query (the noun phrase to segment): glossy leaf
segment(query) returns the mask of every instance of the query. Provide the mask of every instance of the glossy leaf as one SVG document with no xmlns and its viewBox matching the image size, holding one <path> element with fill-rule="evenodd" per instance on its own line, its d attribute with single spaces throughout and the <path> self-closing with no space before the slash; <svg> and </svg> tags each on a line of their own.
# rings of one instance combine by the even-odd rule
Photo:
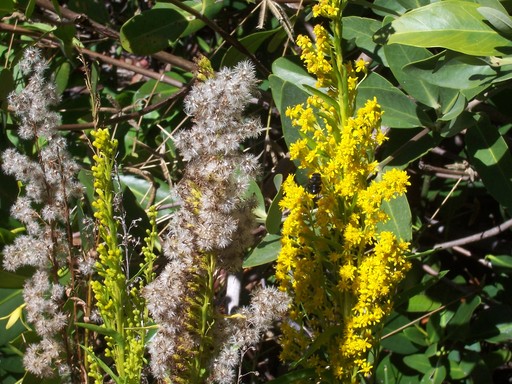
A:
<svg viewBox="0 0 512 384">
<path fill-rule="evenodd" d="M 432 365 L 428 357 L 424 354 L 412 354 L 414 355 L 404 356 L 404 363 L 411 368 L 416 370 L 424 374 L 428 372 L 432 367 Z"/>
<path fill-rule="evenodd" d="M 386 57 L 381 47 L 374 42 L 373 37 L 374 33 L 383 25 L 377 20 L 362 17 L 352 16 L 343 17 L 343 38 L 347 40 L 354 40 L 356 46 L 363 50 L 371 57 L 378 57 L 387 67 Z"/>
<path fill-rule="evenodd" d="M 382 204 L 382 208 L 389 218 L 389 220 L 384 223 L 378 223 L 377 227 L 379 232 L 384 231 L 392 231 L 397 237 L 403 241 L 410 241 L 412 238 L 412 233 L 411 214 L 406 195 L 401 195 L 389 201 L 384 201 Z"/>
<path fill-rule="evenodd" d="M 439 109 L 439 87 L 426 80 L 424 80 L 405 71 L 404 68 L 407 64 L 428 59 L 433 56 L 427 49 L 395 44 L 391 45 L 385 45 L 383 48 L 389 67 L 398 81 L 406 92 L 418 101 L 435 109 Z"/>
<path fill-rule="evenodd" d="M 129 19 L 122 27 L 120 33 L 120 40 L 123 48 L 129 52 L 141 55 L 148 55 L 166 49 L 170 43 L 178 39 L 187 26 L 187 20 L 178 12 L 172 9 L 151 9 Z"/>
<path fill-rule="evenodd" d="M 425 374 L 420 382 L 422 384 L 442 384 L 446 378 L 447 372 L 446 368 L 443 364 L 439 366 L 431 367 Z"/>
<path fill-rule="evenodd" d="M 377 42 L 391 44 L 395 43 L 427 48 L 440 47 L 475 56 L 486 56 L 501 55 L 512 52 L 512 42 L 495 31 L 478 11 L 479 4 L 467 1 L 442 1 L 415 9 L 394 20 L 391 24 L 384 27 L 376 33 Z"/>
<path fill-rule="evenodd" d="M 278 235 L 280 231 L 282 216 L 281 208 L 279 207 L 279 203 L 282 199 L 283 191 L 281 187 L 283 177 L 280 173 L 274 176 L 274 183 L 276 188 L 278 192 L 272 201 L 269 208 L 265 225 L 268 233 Z"/>
<path fill-rule="evenodd" d="M 241 39 L 240 38 L 240 42 L 249 52 L 254 53 L 271 37 L 277 33 L 280 29 L 276 30 L 273 30 L 256 32 Z M 221 67 L 225 66 L 230 67 L 235 66 L 239 62 L 247 59 L 246 54 L 242 53 L 237 49 L 235 47 L 231 46 L 227 51 L 224 56 L 221 63 Z"/>
<path fill-rule="evenodd" d="M 383 125 L 394 128 L 409 128 L 423 126 L 429 123 L 429 119 L 423 111 L 419 110 L 415 104 L 402 92 L 395 87 L 385 78 L 375 73 L 371 73 L 359 86 L 356 101 L 358 107 L 363 106 L 366 101 L 375 97 L 385 113 L 383 114 L 382 119 Z"/>
<path fill-rule="evenodd" d="M 272 95 L 277 107 L 280 112 L 280 116 L 281 120 L 283 133 L 285 141 L 288 146 L 301 138 L 300 133 L 298 128 L 293 126 L 290 119 L 285 114 L 287 108 L 299 104 L 306 102 L 309 95 L 303 88 L 291 82 L 274 75 L 270 75 L 269 80 L 270 86 L 272 91 Z"/>
<path fill-rule="evenodd" d="M 248 268 L 257 266 L 269 263 L 275 261 L 281 249 L 281 236 L 273 234 L 267 234 L 261 241 L 250 253 L 243 263 L 243 267 Z"/>
<path fill-rule="evenodd" d="M 512 308 L 508 305 L 499 305 L 494 305 L 478 314 L 477 318 L 471 325 L 470 335 L 474 340 L 483 339 L 491 343 L 498 343 L 512 341 Z"/>
<path fill-rule="evenodd" d="M 181 34 L 181 36 L 187 36 L 199 30 L 205 26 L 204 22 L 173 4 L 166 3 L 166 0 L 160 0 L 154 5 L 153 9 L 171 9 L 180 13 L 188 22 L 186 29 Z M 215 0 L 203 0 L 199 2 L 194 0 L 190 1 L 183 1 L 184 4 L 195 10 L 205 16 L 211 19 L 215 17 L 220 12 L 224 6 L 223 2 Z"/>
<path fill-rule="evenodd" d="M 434 298 L 432 298 L 426 294 L 419 294 L 410 298 L 407 308 L 407 312 L 417 312 L 422 313 L 431 311 L 435 310 L 443 304 Z"/>
<path fill-rule="evenodd" d="M 2 269 L 0 271 L 0 288 L 16 289 L 20 289 L 23 288 L 24 283 L 27 277 L 20 274 L 13 273 Z"/>
<path fill-rule="evenodd" d="M 512 256 L 506 255 L 501 255 L 497 256 L 493 255 L 487 255 L 485 258 L 491 262 L 493 269 L 495 269 L 509 273 L 512 272 Z"/>
<path fill-rule="evenodd" d="M 468 129 L 466 136 L 466 147 L 471 159 L 471 163 L 477 171 L 489 193 L 501 204 L 506 207 L 512 210 L 512 156 L 507 143 L 497 130 L 497 129 L 481 119 L 478 123 Z"/>
<path fill-rule="evenodd" d="M 498 76 L 497 68 L 492 67 L 485 59 L 451 53 L 441 53 L 426 59 L 410 63 L 403 68 L 405 72 L 422 80 L 434 85 L 460 90 L 474 88 L 482 86 L 490 86 L 492 81 Z"/>
<path fill-rule="evenodd" d="M 494 8 L 488 7 L 479 7 L 477 10 L 494 28 L 502 34 L 508 36 L 512 35 L 512 21 L 511 17 L 507 14 L 501 11 Z"/>
</svg>

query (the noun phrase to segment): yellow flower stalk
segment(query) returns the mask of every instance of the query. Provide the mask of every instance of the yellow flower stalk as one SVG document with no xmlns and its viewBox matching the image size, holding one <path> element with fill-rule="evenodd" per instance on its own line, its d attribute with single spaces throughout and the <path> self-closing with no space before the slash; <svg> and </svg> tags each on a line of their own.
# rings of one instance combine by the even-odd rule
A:
<svg viewBox="0 0 512 384">
<path fill-rule="evenodd" d="M 116 205 L 116 191 L 113 180 L 116 174 L 115 159 L 117 148 L 117 140 L 113 139 L 107 129 L 99 129 L 92 132 L 94 139 L 93 146 L 97 149 L 94 158 L 95 164 L 92 168 L 96 198 L 92 205 L 95 210 L 94 215 L 98 222 L 98 231 L 100 242 L 97 247 L 98 259 L 95 266 L 99 278 L 91 283 L 98 310 L 103 322 L 102 327 L 105 331 L 97 330 L 105 335 L 106 347 L 103 355 L 114 360 L 113 378 L 117 382 L 140 384 L 144 358 L 144 349 L 147 331 L 143 326 L 149 322 L 149 314 L 141 293 L 142 288 L 153 280 L 154 276 L 152 271 L 155 255 L 153 251 L 156 241 L 156 212 L 151 208 L 148 215 L 152 229 L 148 231 L 142 251 L 142 260 L 138 274 L 144 277 L 136 284 L 131 282 L 130 273 L 126 266 L 124 246 L 120 243 L 119 232 L 120 224 L 117 217 L 120 207 Z M 102 370 L 105 365 L 100 363 L 100 357 L 88 347 L 89 375 L 98 383 L 102 383 L 104 374 Z"/>
<path fill-rule="evenodd" d="M 392 309 L 392 298 L 410 266 L 405 257 L 409 245 L 390 232 L 378 230 L 378 225 L 389 219 L 381 207 L 383 203 L 405 193 L 409 178 L 403 170 L 392 170 L 379 175 L 374 151 L 387 139 L 381 129 L 381 107 L 375 98 L 369 100 L 355 112 L 354 105 L 358 85 L 367 73 L 365 62 L 344 63 L 341 50 L 341 13 L 347 2 L 336 0 L 321 0 L 313 9 L 314 15 L 330 18 L 330 32 L 322 26 L 315 26 L 316 45 L 308 37 L 298 36 L 297 43 L 302 50 L 302 57 L 309 72 L 316 76 L 318 88 L 323 87 L 324 96 L 315 95 L 308 98 L 307 103 L 288 108 L 287 115 L 304 137 L 290 146 L 290 157 L 317 179 L 321 179 L 321 190 L 314 192 L 297 184 L 291 176 L 283 183 L 284 196 L 280 206 L 288 214 L 282 229 L 282 249 L 278 257 L 276 275 L 282 289 L 293 298 L 289 311 L 293 323 L 283 325 L 282 346 L 282 359 L 315 370 L 315 379 L 328 382 L 352 383 L 372 373 L 374 356 L 371 352 L 379 343 L 378 333 L 385 317 Z"/>
</svg>

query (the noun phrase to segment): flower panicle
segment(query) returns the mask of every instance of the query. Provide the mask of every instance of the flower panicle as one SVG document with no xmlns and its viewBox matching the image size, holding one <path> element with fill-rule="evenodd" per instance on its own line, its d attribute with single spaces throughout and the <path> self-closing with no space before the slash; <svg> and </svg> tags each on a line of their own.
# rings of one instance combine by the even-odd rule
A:
<svg viewBox="0 0 512 384">
<path fill-rule="evenodd" d="M 178 132 L 174 143 L 187 163 L 183 178 L 178 184 L 174 192 L 181 206 L 171 219 L 170 229 L 163 247 L 168 262 L 163 271 L 144 291 L 150 311 L 160 328 L 149 346 L 153 376 L 163 380 L 167 379 L 176 382 L 203 382 L 208 378 L 211 367 L 212 351 L 216 352 L 215 335 L 219 327 L 220 308 L 216 303 L 214 284 L 217 269 L 221 268 L 228 271 L 238 271 L 241 267 L 243 253 L 253 241 L 252 229 L 255 223 L 252 214 L 253 201 L 245 197 L 245 191 L 257 171 L 257 161 L 252 155 L 240 153 L 240 144 L 247 139 L 258 137 L 262 129 L 260 122 L 253 118 L 244 117 L 244 112 L 256 89 L 257 82 L 253 67 L 249 62 L 242 62 L 232 69 L 224 68 L 214 74 L 209 72 L 206 64 L 202 64 L 206 71 L 192 88 L 185 101 L 185 111 L 193 117 L 194 123 L 190 130 Z"/>
<path fill-rule="evenodd" d="M 315 44 L 309 37 L 299 36 L 297 44 L 302 50 L 301 56 L 308 71 L 316 77 L 319 90 L 309 97 L 306 103 L 289 107 L 285 114 L 300 131 L 302 138 L 290 145 L 290 157 L 321 184 L 313 194 L 290 177 L 283 184 L 284 195 L 280 205 L 289 212 L 282 229 L 282 248 L 277 260 L 276 275 L 281 290 L 288 293 L 292 299 L 288 314 L 296 326 L 283 325 L 282 360 L 300 361 L 303 366 L 315 369 L 318 379 L 333 377 L 343 382 L 355 382 L 358 376 L 370 375 L 373 368 L 368 353 L 379 342 L 376 332 L 392 309 L 392 298 L 410 266 L 406 258 L 409 245 L 391 232 L 379 231 L 379 225 L 387 221 L 388 217 L 382 208 L 382 204 L 404 194 L 409 183 L 406 171 L 392 170 L 378 174 L 378 163 L 375 157 L 376 150 L 387 139 L 381 128 L 382 110 L 375 97 L 356 110 L 355 103 L 358 86 L 368 73 L 365 61 L 344 62 L 340 48 L 342 30 L 338 21 L 346 2 L 335 0 L 320 0 L 313 8 L 314 15 L 330 19 L 330 30 L 320 25 L 314 26 Z M 311 342 L 320 343 L 317 349 L 324 352 L 303 357 Z M 341 330 L 330 338 L 316 339 L 321 335 L 336 329 Z"/>
<path fill-rule="evenodd" d="M 23 185 L 19 195 L 10 212 L 25 228 L 26 233 L 15 238 L 13 243 L 3 248 L 3 267 L 12 272 L 24 266 L 35 267 L 35 273 L 25 281 L 23 292 L 27 317 L 42 340 L 28 346 L 24 359 L 25 369 L 39 377 L 50 377 L 58 375 L 69 378 L 72 370 L 69 364 L 73 359 L 73 354 L 65 340 L 69 314 L 64 309 L 67 300 L 65 287 L 59 283 L 59 271 L 63 268 L 72 266 L 76 256 L 71 245 L 70 214 L 69 203 L 82 195 L 82 187 L 75 177 L 79 169 L 67 149 L 66 140 L 58 134 L 57 127 L 60 123 L 60 115 L 51 109 L 60 101 L 55 84 L 44 77 L 48 67 L 38 48 L 26 49 L 18 67 L 22 75 L 28 76 L 27 85 L 19 92 L 13 92 L 8 97 L 8 102 L 19 122 L 17 134 L 20 138 L 33 143 L 37 158 L 32 158 L 13 149 L 7 149 L 1 154 L 3 172 L 14 177 Z"/>
</svg>

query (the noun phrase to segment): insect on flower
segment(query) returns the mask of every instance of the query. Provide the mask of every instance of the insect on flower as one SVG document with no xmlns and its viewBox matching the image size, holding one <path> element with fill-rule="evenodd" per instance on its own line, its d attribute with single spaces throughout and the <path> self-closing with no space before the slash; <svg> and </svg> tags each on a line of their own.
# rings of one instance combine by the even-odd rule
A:
<svg viewBox="0 0 512 384">
<path fill-rule="evenodd" d="M 313 173 L 309 179 L 308 182 L 307 188 L 308 192 L 315 195 L 319 195 L 321 191 L 322 187 L 322 182 L 321 175 L 318 173 Z"/>
</svg>

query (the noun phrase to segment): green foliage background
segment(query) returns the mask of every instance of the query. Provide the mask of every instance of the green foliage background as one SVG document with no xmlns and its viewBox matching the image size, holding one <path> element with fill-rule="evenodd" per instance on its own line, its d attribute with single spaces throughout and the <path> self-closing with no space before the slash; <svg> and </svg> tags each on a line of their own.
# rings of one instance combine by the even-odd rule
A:
<svg viewBox="0 0 512 384">
<path fill-rule="evenodd" d="M 378 151 L 383 167 L 407 168 L 412 182 L 407 198 L 394 200 L 387 208 L 392 219 L 387 225 L 412 243 L 414 263 L 394 312 L 383 331 L 383 340 L 375 380 L 380 383 L 501 383 L 512 377 L 511 357 L 512 319 L 512 239 L 510 235 L 512 200 L 512 156 L 510 152 L 512 55 L 512 2 L 495 0 L 397 1 L 350 2 L 343 15 L 343 32 L 346 57 L 365 56 L 372 72 L 358 89 L 358 106 L 375 95 L 384 110 L 383 123 L 389 130 L 390 140 Z M 292 42 L 281 25 L 282 16 L 272 13 L 271 0 L 264 0 L 268 10 L 262 30 L 257 28 L 264 5 L 240 0 L 162 1 L 157 2 L 73 0 L 60 7 L 57 0 L 1 0 L 0 5 L 0 96 L 2 120 L 0 150 L 15 146 L 30 153 L 35 150 L 14 135 L 16 125 L 6 100 L 7 94 L 24 86 L 17 65 L 24 48 L 33 44 L 43 48 L 61 97 L 62 132 L 69 140 L 71 153 L 84 167 L 81 178 L 88 190 L 76 213 L 76 231 L 80 232 L 80 210 L 89 211 L 93 192 L 89 170 L 92 155 L 83 132 L 94 127 L 89 96 L 84 85 L 83 60 L 91 69 L 93 86 L 102 99 L 98 125 L 114 128 L 118 141 L 124 204 L 129 219 L 144 218 L 137 229 L 142 233 L 149 224 L 144 209 L 154 202 L 159 203 L 158 221 L 163 224 L 175 205 L 169 196 L 172 184 L 180 180 L 182 164 L 172 142 L 172 133 L 190 124 L 182 109 L 182 98 L 193 81 L 194 60 L 200 53 L 209 57 L 215 69 L 246 59 L 254 60 L 260 81 L 260 95 L 249 112 L 260 115 L 267 128 L 262 140 L 248 143 L 246 148 L 260 156 L 264 172 L 252 189 L 260 202 L 256 212 L 265 230 L 243 264 L 253 274 L 272 280 L 271 264 L 279 251 L 279 230 L 282 217 L 278 205 L 282 178 L 296 169 L 286 156 L 287 146 L 300 136 L 284 113 L 287 107 L 305 101 L 314 82 L 302 65 Z M 7 317 L 0 321 L 0 382 L 13 384 L 24 375 L 21 359 L 25 342 L 36 336 L 18 323 L 6 330 Z M 9 244 L 21 227 L 8 212 L 19 191 L 15 180 L 0 173 L 0 245 Z M 22 304 L 21 289 L 28 270 L 14 274 L 0 270 L 0 317 L 6 316 Z M 311 3 L 276 3 L 289 16 L 296 35 L 310 31 Z M 273 370 L 274 383 L 292 383 L 300 377 L 311 377 L 311 372 L 287 372 L 286 366 Z M 262 382 L 264 376 L 248 376 L 247 382 Z M 255 369 L 259 357 L 255 354 L 247 369 Z M 277 356 L 261 346 L 260 356 Z M 307 180 L 299 172 L 296 179 L 305 184 Z M 26 376 L 25 383 L 42 381 Z"/>
</svg>

